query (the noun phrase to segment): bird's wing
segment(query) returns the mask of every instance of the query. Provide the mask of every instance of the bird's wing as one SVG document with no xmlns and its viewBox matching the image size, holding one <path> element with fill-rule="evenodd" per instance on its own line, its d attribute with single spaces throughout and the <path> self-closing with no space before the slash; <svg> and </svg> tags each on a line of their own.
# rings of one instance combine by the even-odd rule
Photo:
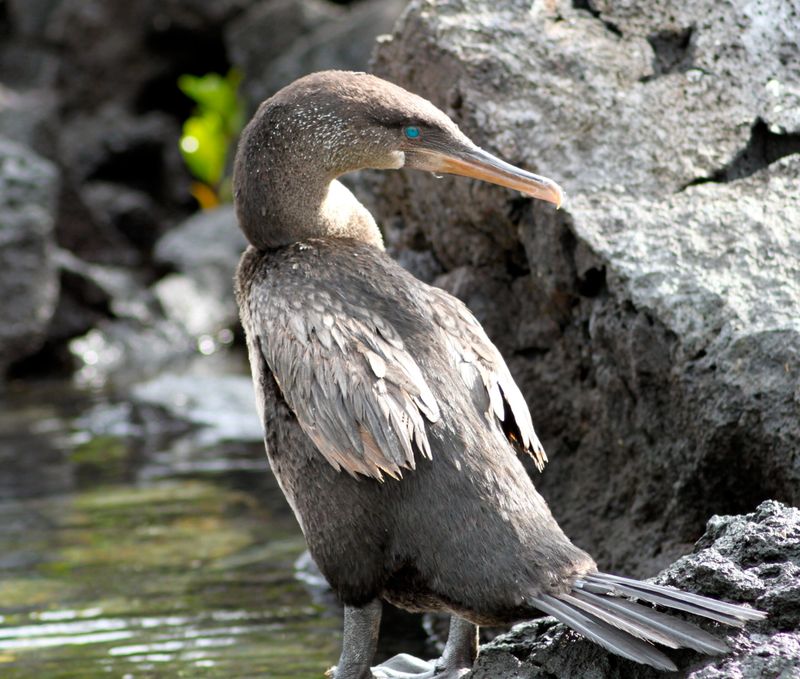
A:
<svg viewBox="0 0 800 679">
<path fill-rule="evenodd" d="M 335 469 L 381 479 L 383 473 L 400 478 L 402 469 L 415 469 L 414 448 L 430 459 L 431 450 L 426 431 L 426 421 L 432 423 L 440 419 L 439 407 L 418 365 L 393 327 L 376 313 L 321 290 L 314 290 L 302 299 L 289 299 L 278 290 L 274 289 L 250 309 L 262 354 L 303 430 L 312 439 L 323 456 Z"/>
<path fill-rule="evenodd" d="M 504 360 L 481 326 L 464 303 L 441 289 L 429 287 L 430 305 L 435 322 L 444 333 L 445 341 L 453 362 L 467 385 L 485 406 L 489 414 L 497 418 L 511 441 L 519 446 L 532 457 L 537 467 L 541 470 L 547 461 L 547 456 L 534 430 L 529 409 Z"/>
</svg>

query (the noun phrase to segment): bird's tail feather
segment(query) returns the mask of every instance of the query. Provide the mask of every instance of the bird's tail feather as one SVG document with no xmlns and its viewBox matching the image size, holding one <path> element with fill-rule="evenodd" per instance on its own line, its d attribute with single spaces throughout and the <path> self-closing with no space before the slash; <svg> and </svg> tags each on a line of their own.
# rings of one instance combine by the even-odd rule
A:
<svg viewBox="0 0 800 679">
<path fill-rule="evenodd" d="M 635 598 L 704 617 L 729 625 L 741 627 L 748 621 L 761 620 L 767 616 L 764 612 L 663 586 L 653 584 L 619 576 L 602 573 L 593 573 L 582 578 L 584 588 L 593 589 L 597 593 L 621 595 Z"/>
<path fill-rule="evenodd" d="M 694 625 L 621 597 L 629 597 L 694 614 L 740 628 L 746 621 L 763 619 L 766 614 L 760 611 L 661 586 L 603 573 L 591 573 L 577 580 L 571 592 L 558 595 L 540 594 L 536 600 L 536 606 L 611 651 L 623 657 L 664 670 L 676 671 L 674 663 L 651 644 L 656 643 L 672 648 L 687 647 L 703 653 L 714 654 L 724 653 L 729 649 L 724 642 Z"/>
<path fill-rule="evenodd" d="M 658 669 L 673 671 L 677 669 L 670 659 L 651 645 L 603 621 L 589 613 L 584 612 L 557 597 L 543 594 L 536 599 L 536 606 L 610 651 L 616 654 L 634 661 L 652 666 Z"/>
</svg>

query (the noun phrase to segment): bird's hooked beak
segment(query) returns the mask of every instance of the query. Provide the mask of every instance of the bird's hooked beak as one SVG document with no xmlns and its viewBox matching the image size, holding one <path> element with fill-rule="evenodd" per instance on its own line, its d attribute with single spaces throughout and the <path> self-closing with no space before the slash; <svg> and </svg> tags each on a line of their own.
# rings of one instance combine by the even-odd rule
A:
<svg viewBox="0 0 800 679">
<path fill-rule="evenodd" d="M 414 151 L 414 159 L 407 166 L 438 173 L 443 173 L 471 177 L 519 191 L 529 196 L 550 202 L 560 208 L 564 200 L 564 193 L 560 186 L 552 180 L 529 172 L 508 163 L 474 145 L 437 144 L 436 148 L 420 148 Z"/>
</svg>

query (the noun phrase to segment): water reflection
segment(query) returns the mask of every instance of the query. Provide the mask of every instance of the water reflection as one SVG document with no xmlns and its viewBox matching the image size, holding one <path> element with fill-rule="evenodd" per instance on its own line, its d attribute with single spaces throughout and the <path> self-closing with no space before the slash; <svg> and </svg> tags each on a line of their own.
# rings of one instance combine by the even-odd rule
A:
<svg viewBox="0 0 800 679">
<path fill-rule="evenodd" d="M 218 352 L 138 384 L 107 384 L 102 390 L 82 391 L 63 383 L 12 385 L 0 398 L 0 675 L 12 679 L 53 679 L 213 677 L 317 678 L 338 658 L 342 612 L 304 555 L 304 540 L 267 465 L 244 356 L 231 352 Z M 430 655 L 419 619 L 386 609 L 378 660 L 401 651 Z"/>
<path fill-rule="evenodd" d="M 303 539 L 267 468 L 254 413 L 248 430 L 241 406 L 230 394 L 240 388 L 227 378 L 215 385 L 205 366 L 170 378 L 161 391 L 185 392 L 187 413 L 171 413 L 151 384 L 148 398 L 116 396 L 114 392 L 81 393 L 62 383 L 10 388 L 0 404 L 0 653 L 0 676 L 9 678 L 178 677 L 317 677 L 337 657 L 340 640 L 340 611 L 322 596 L 313 601 L 308 587 L 295 577 L 294 563 L 304 550 Z M 246 365 L 236 367 L 245 380 Z"/>
</svg>

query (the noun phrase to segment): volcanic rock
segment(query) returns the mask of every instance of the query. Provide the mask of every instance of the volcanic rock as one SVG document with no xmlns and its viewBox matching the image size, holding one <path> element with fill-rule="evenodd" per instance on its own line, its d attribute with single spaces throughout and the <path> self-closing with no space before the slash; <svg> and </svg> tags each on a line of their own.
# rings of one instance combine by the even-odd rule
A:
<svg viewBox="0 0 800 679">
<path fill-rule="evenodd" d="M 797 102 L 800 66 L 786 51 L 800 40 L 797 3 L 764 0 L 748 3 L 678 3 L 492 2 L 488 0 L 414 1 L 375 57 L 377 73 L 431 99 L 451 115 L 474 141 L 511 162 L 556 179 L 567 189 L 568 200 L 561 212 L 495 187 L 458 178 L 435 179 L 417 172 L 381 173 L 378 184 L 378 212 L 393 250 L 402 254 L 430 250 L 443 273 L 433 279 L 469 303 L 505 356 L 527 399 L 552 462 L 535 480 L 567 534 L 596 557 L 603 568 L 648 576 L 687 551 L 711 515 L 750 512 L 765 498 L 800 503 L 800 172 Z"/>
<path fill-rule="evenodd" d="M 714 623 L 702 624 L 712 634 L 727 638 L 732 653 L 712 658 L 690 651 L 668 652 L 679 668 L 678 676 L 690 679 L 762 679 L 768 677 L 797 678 L 800 674 L 800 510 L 770 500 L 758 506 L 755 512 L 742 516 L 713 516 L 692 554 L 681 558 L 657 576 L 655 582 L 751 605 L 770 614 L 767 619 L 739 630 Z M 549 618 L 515 626 L 512 631 L 483 646 L 470 679 L 560 679 L 564 677 L 582 677 L 594 679 L 656 679 L 665 675 L 661 672 L 615 656 Z"/>
</svg>

